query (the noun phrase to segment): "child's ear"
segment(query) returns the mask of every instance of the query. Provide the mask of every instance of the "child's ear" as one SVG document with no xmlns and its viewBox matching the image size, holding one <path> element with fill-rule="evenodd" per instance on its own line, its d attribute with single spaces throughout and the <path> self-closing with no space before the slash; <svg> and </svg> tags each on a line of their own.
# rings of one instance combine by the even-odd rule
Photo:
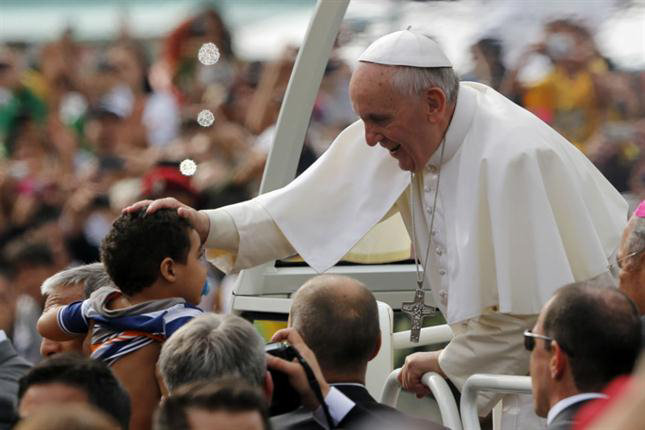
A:
<svg viewBox="0 0 645 430">
<path fill-rule="evenodd" d="M 165 280 L 169 282 L 174 282 L 176 279 L 175 266 L 174 261 L 171 257 L 167 257 L 162 260 L 160 267 L 160 271 Z"/>
</svg>

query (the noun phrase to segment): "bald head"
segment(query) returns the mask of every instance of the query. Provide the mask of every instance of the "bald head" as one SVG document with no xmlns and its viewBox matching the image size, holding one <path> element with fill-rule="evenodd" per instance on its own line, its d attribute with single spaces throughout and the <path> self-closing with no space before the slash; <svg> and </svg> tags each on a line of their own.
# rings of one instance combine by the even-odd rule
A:
<svg viewBox="0 0 645 430">
<path fill-rule="evenodd" d="M 304 284 L 294 295 L 290 316 L 290 324 L 298 330 L 307 344 L 316 355 L 325 376 L 344 374 L 359 375 L 357 379 L 363 379 L 367 363 L 378 351 L 380 344 L 380 333 L 378 321 L 378 308 L 373 294 L 361 283 L 349 277 L 330 275 L 322 275 L 313 278 Z"/>
</svg>

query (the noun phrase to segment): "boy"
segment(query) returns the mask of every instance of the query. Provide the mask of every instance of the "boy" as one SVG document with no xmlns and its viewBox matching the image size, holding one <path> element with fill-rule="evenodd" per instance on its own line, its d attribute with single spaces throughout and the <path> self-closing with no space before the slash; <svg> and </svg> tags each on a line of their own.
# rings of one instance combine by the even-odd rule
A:
<svg viewBox="0 0 645 430">
<path fill-rule="evenodd" d="M 52 308 L 42 315 L 38 323 L 38 331 L 45 337 L 56 340 L 65 340 L 91 332 L 91 357 L 102 360 L 109 365 L 137 404 L 132 416 L 131 427 L 138 429 L 149 428 L 152 412 L 159 400 L 160 393 L 155 376 L 155 367 L 161 343 L 181 326 L 201 312 L 195 305 L 199 302 L 205 285 L 207 269 L 204 262 L 204 250 L 197 233 L 185 219 L 178 216 L 176 210 L 164 210 L 148 215 L 143 210 L 133 213 L 123 214 L 116 220 L 101 246 L 101 258 L 108 273 L 118 288 L 104 287 L 94 292 L 88 300 Z"/>
</svg>

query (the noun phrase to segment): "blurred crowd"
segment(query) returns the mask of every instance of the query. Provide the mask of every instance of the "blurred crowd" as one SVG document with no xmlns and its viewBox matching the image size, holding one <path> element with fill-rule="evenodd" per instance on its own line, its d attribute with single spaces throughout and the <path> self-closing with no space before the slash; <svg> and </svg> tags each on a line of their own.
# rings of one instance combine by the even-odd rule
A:
<svg viewBox="0 0 645 430">
<path fill-rule="evenodd" d="M 57 41 L 35 45 L 15 43 L 0 47 L 0 328 L 10 335 L 19 353 L 33 362 L 39 361 L 40 338 L 34 327 L 43 305 L 40 287 L 44 279 L 67 267 L 99 260 L 99 244 L 122 208 L 142 198 L 174 197 L 195 208 L 212 208 L 241 201 L 257 193 L 265 162 L 273 140 L 276 120 L 297 53 L 297 47 L 286 47 L 279 59 L 264 62 L 239 60 L 235 54 L 230 30 L 216 10 L 206 9 L 179 24 L 160 40 L 136 40 L 123 28 L 115 40 L 104 43 L 77 42 L 71 29 L 64 32 Z M 645 198 L 645 99 L 645 72 L 620 70 L 599 51 L 589 30 L 574 21 L 562 20 L 546 23 L 543 42 L 529 46 L 516 64 L 505 64 L 504 47 L 498 39 L 481 39 L 471 47 L 474 68 L 461 78 L 482 82 L 509 96 L 555 128 L 589 157 L 621 193 L 636 202 Z M 334 51 L 324 73 L 297 172 L 301 172 L 325 150 L 338 132 L 356 119 L 347 94 L 351 68 Z M 542 81 L 529 85 L 519 79 L 524 67 L 537 55 L 547 56 L 553 66 Z M 227 299 L 216 287 L 200 305 L 206 310 L 222 311 Z M 205 43 L 213 43 L 217 49 L 214 65 L 200 62 L 198 52 Z M 223 275 L 211 269 L 208 279 L 217 286 Z M 213 123 L 198 121 L 204 110 L 212 113 Z"/>
<path fill-rule="evenodd" d="M 530 111 L 550 125 L 582 151 L 599 169 L 615 187 L 633 203 L 643 199 L 645 195 L 645 160 L 642 156 L 645 144 L 645 70 L 622 70 L 600 52 L 594 41 L 593 32 L 577 21 L 561 19 L 545 24 L 543 40 L 527 47 L 515 64 L 508 65 L 504 63 L 504 47 L 499 40 L 492 38 L 479 39 L 471 48 L 474 65 L 473 70 L 461 78 L 484 83 L 496 89 Z M 546 57 L 552 66 L 548 74 L 537 82 L 525 83 L 519 79 L 523 70 L 537 56 Z"/>
<path fill-rule="evenodd" d="M 69 29 L 56 41 L 40 45 L 14 44 L 0 47 L 0 328 L 11 334 L 19 352 L 34 362 L 39 360 L 34 316 L 43 308 L 39 287 L 45 278 L 68 266 L 98 261 L 98 246 L 123 207 L 143 198 L 173 197 L 195 208 L 212 208 L 245 200 L 257 193 L 263 169 L 273 138 L 274 126 L 298 50 L 287 46 L 280 58 L 270 62 L 244 62 L 234 56 L 229 29 L 215 10 L 207 9 L 174 27 L 162 40 L 135 41 L 124 29 L 117 39 L 104 44 L 79 43 Z M 334 136 L 354 119 L 346 92 L 351 70 L 333 57 L 327 67 L 298 169 L 300 173 L 325 150 Z M 222 305 L 216 287 L 202 306 L 218 311 Z M 215 44 L 215 52 L 202 63 L 197 52 L 206 43 Z M 220 274 L 210 273 L 211 282 L 216 285 Z"/>
<path fill-rule="evenodd" d="M 353 401 L 336 424 L 367 416 L 383 428 L 396 421 L 403 428 L 436 428 L 381 405 L 355 387 L 365 383 L 366 363 L 377 354 L 381 344 L 376 300 L 366 286 L 344 277 L 317 277 L 295 294 L 290 316 L 291 328 L 277 332 L 273 340 L 289 340 L 311 366 L 308 375 L 294 363 L 265 356 L 264 340 L 247 320 L 227 314 L 224 275 L 204 263 L 204 280 L 194 274 L 205 256 L 194 231 L 185 228 L 182 245 L 169 234 L 157 241 L 172 250 L 183 246 L 186 263 L 177 258 L 178 272 L 192 289 L 179 293 L 202 298 L 176 311 L 188 321 L 186 308 L 199 317 L 171 330 L 164 300 L 163 336 L 178 333 L 162 346 L 152 343 L 130 349 L 142 332 L 117 326 L 115 337 L 125 336 L 124 359 L 109 370 L 103 363 L 74 356 L 52 356 L 65 351 L 117 361 L 122 351 L 110 350 L 112 339 L 93 342 L 101 335 L 76 306 L 98 300 L 91 292 L 108 287 L 110 293 L 128 292 L 98 260 L 111 251 L 120 256 L 118 271 L 128 277 L 147 269 L 130 257 L 131 248 L 146 248 L 152 240 L 127 242 L 133 246 L 101 246 L 123 208 L 139 200 L 172 197 L 196 209 L 213 208 L 245 200 L 256 194 L 274 137 L 277 118 L 299 48 L 286 46 L 279 58 L 269 61 L 243 61 L 235 56 L 231 33 L 218 11 L 206 8 L 156 40 L 135 40 L 124 27 L 115 40 L 104 43 L 79 42 L 70 28 L 53 42 L 35 45 L 14 42 L 0 47 L 0 344 L 11 342 L 17 353 L 4 370 L 15 371 L 15 393 L 8 399 L 0 396 L 0 415 L 16 406 L 22 416 L 37 415 L 19 428 L 69 428 L 74 418 L 97 422 L 95 428 L 152 428 L 154 409 L 154 428 L 198 428 L 194 410 L 247 412 L 258 428 L 292 428 L 293 422 L 323 428 L 332 421 L 328 410 L 325 420 L 308 411 L 327 405 L 309 384 L 332 391 L 328 382 Z M 590 30 L 574 20 L 557 20 L 545 24 L 543 41 L 528 47 L 514 64 L 507 64 L 502 42 L 484 37 L 471 46 L 474 68 L 461 78 L 488 84 L 554 127 L 589 158 L 630 202 L 645 200 L 645 71 L 621 70 L 599 51 Z M 352 69 L 334 48 L 317 97 L 298 166 L 298 174 L 316 160 L 340 131 L 355 120 L 347 92 Z M 641 298 L 644 204 L 632 218 L 618 264 L 622 288 Z M 640 349 L 636 346 L 644 307 L 636 298 L 638 309 L 621 295 L 629 309 L 631 337 L 617 336 L 610 325 L 605 337 L 629 344 L 623 367 L 592 387 L 599 392 L 617 375 L 631 372 Z M 266 367 L 280 369 L 298 391 L 304 406 L 286 420 L 269 422 L 270 409 L 292 396 L 275 389 Z M 59 396 L 88 402 L 97 408 L 48 409 L 38 417 L 39 400 Z M 133 308 L 153 292 L 165 300 L 172 283 L 157 282 L 157 263 L 154 282 L 131 294 Z M 538 56 L 549 59 L 551 70 L 536 83 L 521 78 L 524 70 Z M 73 333 L 52 309 L 71 303 L 69 321 L 86 323 L 84 329 Z M 554 340 L 529 330 L 524 336 L 535 361 L 543 351 L 530 339 Z M 159 324 L 158 309 L 139 308 L 122 319 L 145 315 Z M 43 315 L 53 315 L 54 336 L 41 338 Z M 601 299 L 591 311 L 584 309 L 576 316 L 582 321 L 608 307 Z M 644 386 L 642 369 L 627 388 Z M 173 210 L 170 224 L 185 224 Z M 604 284 L 598 295 L 617 294 Z M 580 355 L 594 360 L 603 354 L 592 352 Z M 105 347 L 88 350 L 87 332 L 94 345 Z M 581 342 L 584 350 L 588 337 L 571 334 Z M 343 320 L 348 315 L 361 315 L 365 320 Z M 536 329 L 544 329 L 545 310 Z M 153 214 L 141 223 L 156 223 Z M 146 252 L 136 253 L 142 261 L 149 257 Z M 602 326 L 610 317 L 595 318 Z M 169 399 L 158 408 L 162 394 Z M 236 378 L 210 383 L 218 377 Z M 69 333 L 84 334 L 70 340 Z"/>
</svg>

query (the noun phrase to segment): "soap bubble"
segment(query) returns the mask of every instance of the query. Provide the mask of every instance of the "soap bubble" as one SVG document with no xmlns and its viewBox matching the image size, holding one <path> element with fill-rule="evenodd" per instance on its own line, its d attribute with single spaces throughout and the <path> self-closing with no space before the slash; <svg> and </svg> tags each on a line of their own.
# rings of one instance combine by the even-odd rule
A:
<svg viewBox="0 0 645 430">
<path fill-rule="evenodd" d="M 212 125 L 215 119 L 214 115 L 211 111 L 207 110 L 203 110 L 198 114 L 197 121 L 202 127 L 208 127 Z"/>
<path fill-rule="evenodd" d="M 191 176 L 195 174 L 197 169 L 197 166 L 195 162 L 191 159 L 184 159 L 180 164 L 179 169 L 182 174 L 186 176 Z"/>
<path fill-rule="evenodd" d="M 205 65 L 213 65 L 219 61 L 220 55 L 219 49 L 217 47 L 214 43 L 209 42 L 203 44 L 200 48 L 198 52 L 198 58 L 201 63 Z"/>
</svg>

